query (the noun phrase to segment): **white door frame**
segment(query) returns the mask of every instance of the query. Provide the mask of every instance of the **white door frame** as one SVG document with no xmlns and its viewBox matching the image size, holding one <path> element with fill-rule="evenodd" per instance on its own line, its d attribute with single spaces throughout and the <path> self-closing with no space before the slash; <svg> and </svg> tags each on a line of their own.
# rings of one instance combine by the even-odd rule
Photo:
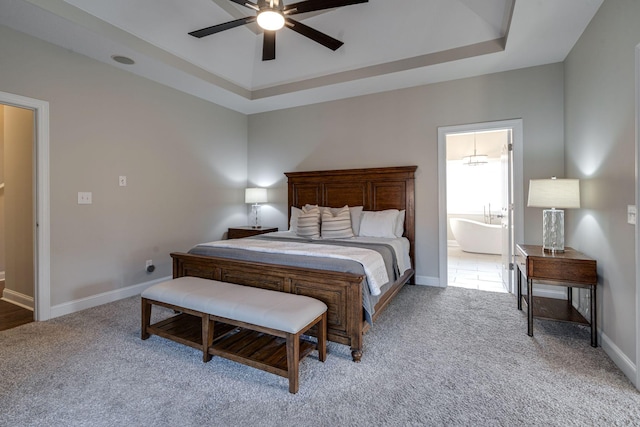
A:
<svg viewBox="0 0 640 427">
<path fill-rule="evenodd" d="M 513 135 L 513 169 L 514 235 L 515 243 L 524 241 L 524 208 L 523 195 L 524 191 L 523 178 L 523 119 L 506 120 L 442 127 L 438 127 L 438 166 L 439 198 L 439 278 L 441 287 L 446 287 L 448 283 L 447 258 L 447 218 L 446 181 L 446 134 L 505 129 L 512 129 Z"/>
<path fill-rule="evenodd" d="M 640 232 L 637 224 L 635 227 L 635 239 L 636 297 L 636 349 L 635 372 L 636 373 L 635 384 L 636 388 L 640 391 Z M 636 141 L 636 151 L 635 174 L 636 179 L 635 186 L 636 197 L 635 204 L 637 210 L 640 197 L 640 185 L 638 181 L 639 177 L 640 151 L 640 59 L 640 43 L 635 47 L 635 58 L 636 64 L 635 68 L 636 84 L 636 121 L 635 125 Z"/>
<path fill-rule="evenodd" d="M 49 102 L 29 98 L 0 91 L 0 104 L 4 104 L 34 110 L 35 123 L 35 148 L 36 152 L 35 159 L 36 202 L 35 229 L 35 262 L 34 317 L 35 321 L 49 320 L 51 313 L 50 277 L 50 199 L 49 176 Z"/>
</svg>

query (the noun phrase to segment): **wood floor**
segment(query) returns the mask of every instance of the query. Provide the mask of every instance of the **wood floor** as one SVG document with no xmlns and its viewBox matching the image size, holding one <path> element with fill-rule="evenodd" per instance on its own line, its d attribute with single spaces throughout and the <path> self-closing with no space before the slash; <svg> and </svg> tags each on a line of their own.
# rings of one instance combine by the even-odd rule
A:
<svg viewBox="0 0 640 427">
<path fill-rule="evenodd" d="M 9 329 L 28 323 L 33 322 L 33 312 L 13 304 L 0 300 L 0 331 Z"/>
</svg>

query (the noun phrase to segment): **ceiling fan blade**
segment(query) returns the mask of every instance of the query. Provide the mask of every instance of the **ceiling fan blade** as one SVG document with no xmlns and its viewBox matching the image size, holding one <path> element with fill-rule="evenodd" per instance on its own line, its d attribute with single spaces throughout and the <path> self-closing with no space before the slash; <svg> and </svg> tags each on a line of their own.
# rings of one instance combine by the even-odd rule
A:
<svg viewBox="0 0 640 427">
<path fill-rule="evenodd" d="M 262 59 L 263 61 L 274 60 L 276 53 L 276 31 L 269 31 L 265 30 L 263 36 L 263 54 Z"/>
<path fill-rule="evenodd" d="M 315 11 L 339 7 L 363 3 L 367 3 L 369 0 L 309 0 L 286 5 L 283 9 L 285 13 L 290 15 Z"/>
<path fill-rule="evenodd" d="M 307 37 L 316 42 L 334 51 L 341 47 L 344 43 L 340 41 L 314 29 L 299 22 L 287 17 L 285 19 L 288 27 L 300 34 Z"/>
<path fill-rule="evenodd" d="M 229 29 L 244 25 L 255 21 L 257 16 L 251 16 L 220 24 L 198 30 L 188 33 L 190 35 L 194 37 L 200 38 L 223 31 Z"/>
</svg>

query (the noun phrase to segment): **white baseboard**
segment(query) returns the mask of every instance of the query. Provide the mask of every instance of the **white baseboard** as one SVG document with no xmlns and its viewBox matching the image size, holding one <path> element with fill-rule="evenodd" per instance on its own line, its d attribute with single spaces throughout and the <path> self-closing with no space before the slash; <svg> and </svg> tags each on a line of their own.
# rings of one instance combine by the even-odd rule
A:
<svg viewBox="0 0 640 427">
<path fill-rule="evenodd" d="M 4 288 L 2 300 L 29 310 L 32 311 L 34 310 L 34 298 L 6 288 Z"/>
<path fill-rule="evenodd" d="M 69 314 L 79 311 L 140 294 L 144 290 L 152 285 L 172 279 L 170 276 L 165 277 L 120 289 L 115 290 L 84 298 L 61 304 L 51 307 L 51 318 L 53 318 Z"/>
<path fill-rule="evenodd" d="M 636 384 L 637 372 L 637 366 L 609 339 L 607 335 L 603 333 L 599 330 L 598 332 L 600 345 L 605 352 L 619 369 L 623 372 L 637 389 L 640 385 Z"/>
</svg>

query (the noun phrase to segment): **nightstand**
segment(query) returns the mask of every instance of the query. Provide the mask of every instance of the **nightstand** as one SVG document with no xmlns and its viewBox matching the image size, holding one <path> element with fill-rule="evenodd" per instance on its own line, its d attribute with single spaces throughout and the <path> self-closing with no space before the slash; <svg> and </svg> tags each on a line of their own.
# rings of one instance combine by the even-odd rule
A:
<svg viewBox="0 0 640 427">
<path fill-rule="evenodd" d="M 241 226 L 237 227 L 232 227 L 228 228 L 228 232 L 227 239 L 234 239 L 248 237 L 278 231 L 278 227 L 267 227 L 255 228 L 251 226 Z"/>
<path fill-rule="evenodd" d="M 544 252 L 542 246 L 528 245 L 516 245 L 516 264 L 519 271 L 517 283 L 517 308 L 522 311 L 522 275 L 527 279 L 527 294 L 524 298 L 527 305 L 528 335 L 533 337 L 533 317 L 537 318 L 589 324 L 591 328 L 591 346 L 597 347 L 596 297 L 597 275 L 596 261 L 577 251 L 568 247 L 561 253 L 554 253 Z M 572 287 L 588 288 L 590 292 L 590 323 L 572 306 Z M 550 298 L 532 297 L 534 281 L 541 284 L 568 287 L 568 300 L 561 300 Z"/>
</svg>

